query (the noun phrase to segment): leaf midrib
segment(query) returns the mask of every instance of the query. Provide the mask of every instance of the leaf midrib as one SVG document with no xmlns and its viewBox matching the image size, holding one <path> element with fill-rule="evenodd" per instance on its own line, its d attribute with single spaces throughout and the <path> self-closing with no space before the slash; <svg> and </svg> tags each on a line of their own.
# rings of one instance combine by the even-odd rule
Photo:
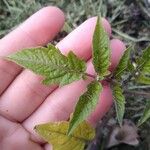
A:
<svg viewBox="0 0 150 150">
<path fill-rule="evenodd" d="M 42 61 L 38 61 L 37 63 L 37 61 L 33 61 L 33 59 L 20 59 L 14 58 L 15 60 L 20 61 L 20 60 L 26 62 L 24 63 L 28 62 L 39 65 L 43 65 L 44 66 L 45 65 L 49 67 L 52 66 L 52 67 L 57 69 L 62 70 L 64 71 L 65 69 L 65 71 L 70 73 L 71 72 L 75 73 L 76 74 L 80 74 L 84 72 L 77 70 L 79 69 L 78 67 L 75 71 L 75 67 L 74 69 L 70 69 L 71 68 L 67 66 L 69 65 L 63 66 L 65 65 L 58 65 L 51 63 L 47 63 Z M 14 61 L 12 58 L 8 58 L 10 59 Z M 69 72 L 68 70 L 69 69 Z"/>
<path fill-rule="evenodd" d="M 90 141 L 86 139 L 84 139 L 84 138 L 71 135 L 67 137 L 78 139 L 77 140 L 85 142 Z M 67 131 L 66 134 L 58 131 L 54 131 L 48 130 L 48 132 L 50 132 L 63 135 L 66 136 L 67 136 Z M 46 131 L 47 131 L 47 130 L 46 129 Z"/>
</svg>

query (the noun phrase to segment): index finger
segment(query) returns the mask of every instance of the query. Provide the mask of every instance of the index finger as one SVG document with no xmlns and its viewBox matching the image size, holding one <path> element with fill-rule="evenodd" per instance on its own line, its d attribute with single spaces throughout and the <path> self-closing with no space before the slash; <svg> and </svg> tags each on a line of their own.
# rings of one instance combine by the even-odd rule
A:
<svg viewBox="0 0 150 150">
<path fill-rule="evenodd" d="M 62 12 L 59 8 L 53 7 L 49 6 L 51 7 L 46 7 L 42 9 L 33 15 L 17 28 L 13 31 L 0 40 L 0 56 L 5 56 L 20 49 L 28 47 L 32 47 L 42 45 L 44 45 L 50 41 L 55 37 L 62 27 L 64 23 L 64 16 Z M 0 79 L 1 83 L 0 90 L 0 96 L 2 93 L 8 86 L 13 80 L 16 76 L 21 70 L 21 68 L 13 63 L 2 60 L 0 60 Z"/>
</svg>

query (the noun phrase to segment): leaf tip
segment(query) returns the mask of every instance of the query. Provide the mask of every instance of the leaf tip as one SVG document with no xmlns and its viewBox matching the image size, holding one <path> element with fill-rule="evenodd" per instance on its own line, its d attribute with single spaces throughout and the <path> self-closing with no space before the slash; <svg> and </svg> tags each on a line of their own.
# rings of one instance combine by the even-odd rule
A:
<svg viewBox="0 0 150 150">
<path fill-rule="evenodd" d="M 73 128 L 72 124 L 70 123 L 67 131 L 67 135 L 70 136 L 72 135 L 74 129 Z"/>
<path fill-rule="evenodd" d="M 122 119 L 120 120 L 118 120 L 119 126 L 122 127 Z"/>
<path fill-rule="evenodd" d="M 71 136 L 72 132 L 71 134 L 71 130 L 68 129 L 67 134 L 67 136 Z"/>
<path fill-rule="evenodd" d="M 140 127 L 142 123 L 141 123 L 140 119 L 137 124 L 137 127 Z"/>
</svg>

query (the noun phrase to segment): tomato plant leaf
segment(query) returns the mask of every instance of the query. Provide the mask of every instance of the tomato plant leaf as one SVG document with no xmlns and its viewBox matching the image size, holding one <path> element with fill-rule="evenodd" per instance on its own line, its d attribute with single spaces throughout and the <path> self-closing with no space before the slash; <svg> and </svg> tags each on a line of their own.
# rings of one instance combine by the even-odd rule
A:
<svg viewBox="0 0 150 150">
<path fill-rule="evenodd" d="M 149 77 L 141 73 L 140 74 L 136 79 L 136 82 L 139 83 L 143 84 L 150 85 L 150 75 Z"/>
<path fill-rule="evenodd" d="M 143 114 L 138 123 L 138 126 L 142 125 L 143 123 L 147 121 L 150 117 L 150 101 L 149 99 L 144 110 Z"/>
<path fill-rule="evenodd" d="M 92 140 L 95 136 L 95 129 L 93 128 L 88 124 L 85 121 L 76 128 L 74 133 L 68 137 L 67 132 L 69 126 L 69 122 L 63 121 L 64 122 L 59 122 L 43 124 L 35 126 L 35 129 L 38 134 L 45 140 L 50 144 L 52 144 L 53 148 L 53 150 L 84 150 L 85 143 L 90 140 Z"/>
<path fill-rule="evenodd" d="M 128 67 L 124 70 L 130 72 L 131 72 L 135 71 L 135 67 L 130 59 L 129 60 L 127 66 Z"/>
<path fill-rule="evenodd" d="M 69 135 L 71 134 L 78 125 L 84 121 L 96 106 L 98 102 L 99 98 L 99 95 L 102 90 L 102 86 L 98 81 L 94 81 L 90 83 L 87 87 L 87 91 L 82 95 L 81 95 L 77 104 L 71 120 L 69 125 L 68 134 Z"/>
<path fill-rule="evenodd" d="M 149 86 L 150 82 L 150 47 L 147 47 L 144 51 L 142 55 L 138 60 L 137 58 L 137 65 L 139 66 L 137 66 L 139 73 L 139 75 L 137 76 L 135 81 L 142 84 L 148 84 Z"/>
<path fill-rule="evenodd" d="M 115 83 L 112 85 L 113 97 L 115 105 L 116 113 L 118 121 L 121 127 L 123 118 L 125 111 L 125 98 L 123 94 L 123 91 L 121 87 L 120 83 L 116 83 L 118 82 Z"/>
<path fill-rule="evenodd" d="M 93 38 L 93 49 L 92 53 L 93 57 L 93 63 L 95 70 L 101 78 L 102 77 L 103 77 L 109 74 L 108 68 L 110 64 L 110 54 L 109 39 L 108 35 L 105 31 L 102 25 L 101 21 L 102 20 L 98 18 L 100 17 L 98 17 L 94 33 Z"/>
<path fill-rule="evenodd" d="M 137 60 L 138 68 L 139 70 L 145 73 L 150 73 L 150 46 L 146 48 L 143 53 L 141 57 Z"/>
<path fill-rule="evenodd" d="M 86 63 L 78 58 L 77 57 L 74 53 L 70 51 L 67 56 L 62 55 L 60 51 L 56 47 L 52 45 L 48 45 L 48 47 L 47 48 L 43 47 L 39 47 L 35 48 L 25 49 L 9 56 L 6 58 L 24 67 L 25 68 L 32 70 L 33 72 L 43 76 L 45 78 L 43 82 L 45 84 L 56 84 L 65 85 L 70 83 L 76 80 L 78 80 L 82 78 L 86 70 Z"/>
<path fill-rule="evenodd" d="M 113 74 L 116 79 L 120 79 L 122 74 L 125 72 L 129 64 L 130 65 L 131 65 L 129 61 L 130 61 L 130 57 L 131 47 L 130 47 L 126 49 L 123 55 L 120 60 L 118 65 L 117 66 Z"/>
</svg>

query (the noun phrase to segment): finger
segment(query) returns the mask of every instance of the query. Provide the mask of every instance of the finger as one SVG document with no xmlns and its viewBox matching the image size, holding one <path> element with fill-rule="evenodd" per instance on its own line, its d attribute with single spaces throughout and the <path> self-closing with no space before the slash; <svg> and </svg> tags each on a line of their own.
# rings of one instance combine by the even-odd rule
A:
<svg viewBox="0 0 150 150">
<path fill-rule="evenodd" d="M 29 116 L 45 99 L 54 89 L 54 87 L 47 87 L 41 84 L 40 79 L 39 77 L 35 75 L 31 72 L 27 70 L 24 70 L 15 80 L 10 86 L 5 93 L 1 96 L 0 101 L 0 113 L 7 118 L 16 120 L 20 122 Z M 71 33 L 59 43 L 58 42 L 57 48 L 58 46 L 63 54 L 67 54 L 69 52 L 68 51 L 72 50 L 80 57 L 85 59 L 86 60 L 90 58 L 91 54 L 91 49 L 92 37 L 96 21 L 96 17 L 89 19 L 86 21 Z M 109 23 L 104 19 L 103 18 L 103 23 L 106 29 L 110 34 L 112 32 L 111 31 Z M 26 108 L 28 108 L 28 112 L 27 110 Z M 89 31 L 87 32 L 84 31 Z"/>
<path fill-rule="evenodd" d="M 36 13 L 27 20 L 16 29 L 2 39 L 0 41 L 0 56 L 5 56 L 18 50 L 27 47 L 31 47 L 40 45 L 44 45 L 49 42 L 48 41 L 53 39 L 55 35 L 59 32 L 64 22 L 64 18 L 63 14 L 58 8 L 54 7 L 47 7 L 42 9 Z M 21 70 L 21 68 L 13 63 L 2 60 L 0 60 L 0 80 L 1 84 L 0 89 L 0 96 L 2 93 L 8 86 L 16 76 Z"/>
<path fill-rule="evenodd" d="M 41 146 L 34 142 L 30 140 L 30 136 L 25 129 L 22 128 L 22 126 L 16 123 L 10 121 L 0 116 L 0 149 L 3 150 L 32 150 L 34 149 L 39 150 L 43 150 L 43 148 Z"/>
<path fill-rule="evenodd" d="M 68 119 L 68 118 L 74 107 L 80 95 L 86 90 L 87 84 L 88 84 L 90 80 L 85 80 L 87 81 L 80 80 L 80 81 L 73 83 L 67 86 L 62 87 L 56 90 L 50 95 L 47 98 L 37 111 L 34 112 L 23 124 L 26 129 L 33 134 L 33 140 L 38 141 L 42 141 L 36 134 L 33 130 L 34 126 L 37 124 L 43 123 L 51 121 L 57 121 L 64 120 Z M 102 111 L 97 108 L 96 113 L 94 114 L 95 119 L 93 119 L 96 123 L 97 120 L 95 120 L 99 117 L 96 116 L 101 114 L 99 113 L 103 113 L 100 115 L 104 115 L 104 114 L 112 104 L 112 96 L 110 88 L 108 86 L 104 86 L 103 90 L 100 96 L 100 100 Z M 111 55 L 114 55 L 119 52 L 121 56 L 124 50 L 124 44 L 121 42 L 116 40 L 116 44 L 119 42 L 123 44 L 121 47 L 121 45 L 119 46 L 120 48 L 118 51 L 118 52 L 115 52 L 113 47 L 110 48 L 112 48 L 112 52 L 114 52 L 115 53 Z M 88 65 L 88 70 L 87 70 L 90 74 L 94 74 L 94 70 L 93 66 L 91 62 L 89 62 Z M 112 57 L 112 65 L 113 63 L 113 58 L 115 57 Z M 119 60 L 120 56 L 119 58 L 118 56 L 118 62 Z M 113 41 L 110 42 L 113 43 Z M 92 124 L 92 119 L 91 121 Z"/>
<path fill-rule="evenodd" d="M 73 50 L 78 56 L 82 58 L 82 57 L 86 59 L 85 60 L 89 59 L 91 56 L 93 32 L 94 32 L 95 26 L 97 19 L 97 17 L 93 17 L 87 20 L 76 29 L 68 35 L 68 36 L 58 43 L 57 47 L 60 48 L 61 52 L 64 54 L 68 53 L 71 50 Z M 109 35 L 110 37 L 111 33 L 111 27 L 107 20 L 103 18 L 102 19 L 102 23 L 105 29 L 105 30 Z"/>
<path fill-rule="evenodd" d="M 50 144 L 46 144 L 44 147 L 45 150 L 52 150 L 52 146 Z"/>
</svg>

